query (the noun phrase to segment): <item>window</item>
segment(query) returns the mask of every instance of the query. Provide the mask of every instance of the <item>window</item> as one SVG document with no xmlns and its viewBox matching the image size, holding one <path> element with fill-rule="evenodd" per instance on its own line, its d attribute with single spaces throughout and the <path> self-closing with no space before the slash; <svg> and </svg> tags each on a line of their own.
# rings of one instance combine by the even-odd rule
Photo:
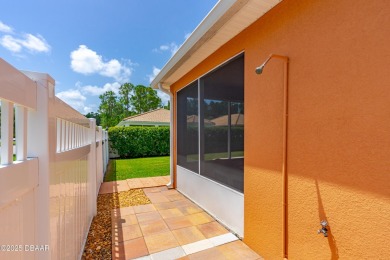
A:
<svg viewBox="0 0 390 260">
<path fill-rule="evenodd" d="M 240 55 L 196 81 L 178 92 L 178 122 L 178 164 L 201 175 L 239 191 L 243 193 L 243 167 L 244 145 L 244 55 Z"/>
<path fill-rule="evenodd" d="M 182 90 L 177 94 L 177 143 L 178 165 L 191 170 L 198 173 L 199 164 L 199 160 L 198 123 L 198 86 L 197 81 Z"/>
</svg>

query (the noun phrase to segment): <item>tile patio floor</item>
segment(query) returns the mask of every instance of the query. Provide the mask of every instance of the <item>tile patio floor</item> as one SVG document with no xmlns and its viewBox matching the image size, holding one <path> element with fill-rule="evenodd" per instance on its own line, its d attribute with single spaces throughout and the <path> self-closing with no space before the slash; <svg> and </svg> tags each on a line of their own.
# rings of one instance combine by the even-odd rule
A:
<svg viewBox="0 0 390 260">
<path fill-rule="evenodd" d="M 176 190 L 168 189 L 165 185 L 169 180 L 169 176 L 144 178 L 130 179 L 124 181 L 110 182 L 103 183 L 100 189 L 99 194 L 124 191 L 141 187 L 152 204 L 115 209 L 111 212 L 112 226 L 112 259 L 150 259 L 154 260 L 191 259 L 263 259 L 202 209 Z"/>
</svg>

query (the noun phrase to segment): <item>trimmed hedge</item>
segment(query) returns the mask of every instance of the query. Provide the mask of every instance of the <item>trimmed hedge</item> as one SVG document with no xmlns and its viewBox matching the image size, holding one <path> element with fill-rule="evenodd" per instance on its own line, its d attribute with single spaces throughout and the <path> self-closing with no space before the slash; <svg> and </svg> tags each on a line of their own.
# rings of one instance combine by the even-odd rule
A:
<svg viewBox="0 0 390 260">
<path fill-rule="evenodd" d="M 228 149 L 228 126 L 213 126 L 209 127 L 204 127 L 204 148 L 207 153 L 215 153 L 226 152 Z M 231 151 L 244 151 L 244 126 L 231 126 L 231 138 L 230 143 L 231 147 Z M 185 137 L 180 142 L 185 142 L 188 140 L 198 140 L 198 127 L 188 126 L 186 130 Z M 186 154 L 196 154 L 198 151 L 198 147 L 197 142 L 189 142 L 185 144 L 186 150 Z"/>
<path fill-rule="evenodd" d="M 160 127 L 135 127 L 112 127 L 108 129 L 110 147 L 111 151 L 118 154 L 122 158 L 136 158 L 143 157 L 162 156 L 169 155 L 170 149 L 170 132 L 169 127 L 164 126 Z"/>
</svg>

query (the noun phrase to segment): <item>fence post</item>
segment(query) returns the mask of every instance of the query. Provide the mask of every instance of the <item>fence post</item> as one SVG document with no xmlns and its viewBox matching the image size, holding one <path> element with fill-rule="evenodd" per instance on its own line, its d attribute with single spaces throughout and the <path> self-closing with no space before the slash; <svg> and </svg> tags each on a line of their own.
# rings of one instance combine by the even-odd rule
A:
<svg viewBox="0 0 390 260">
<path fill-rule="evenodd" d="M 18 161 L 22 161 L 26 160 L 27 156 L 27 115 L 28 111 L 26 107 L 23 107 L 19 105 L 17 105 L 15 109 L 15 126 L 16 148 L 16 158 Z"/>
<path fill-rule="evenodd" d="M 88 157 L 88 164 L 89 168 L 88 177 L 89 187 L 90 187 L 88 196 L 89 198 L 89 204 L 90 206 L 88 211 L 91 216 L 92 217 L 96 215 L 97 211 L 97 197 L 96 197 L 98 192 L 96 184 L 96 175 L 97 171 L 96 166 L 96 123 L 95 119 L 91 118 L 90 121 L 89 137 L 90 143 L 90 151 Z"/>
<path fill-rule="evenodd" d="M 27 119 L 28 124 L 27 131 L 27 157 L 38 157 L 39 173 L 38 186 L 35 200 L 36 208 L 36 227 L 35 232 L 37 245 L 48 245 L 50 249 L 50 231 L 49 200 L 50 170 L 50 161 L 55 155 L 55 124 L 54 117 L 50 114 L 50 109 L 53 105 L 54 99 L 54 80 L 49 75 L 40 73 L 24 72 L 29 77 L 37 83 L 37 107 L 36 111 L 29 111 Z M 49 251 L 37 251 L 37 259 L 50 259 L 50 250 Z"/>
<path fill-rule="evenodd" d="M 107 167 L 109 160 L 109 138 L 108 131 L 105 131 L 105 149 L 106 159 L 105 163 L 106 167 Z"/>
<path fill-rule="evenodd" d="M 5 100 L 2 100 L 1 107 L 2 111 L 1 124 L 1 144 L 2 148 L 1 151 L 1 164 L 3 165 L 12 164 L 13 160 L 13 125 L 14 119 L 13 121 L 14 115 L 13 111 L 14 104 Z"/>
<path fill-rule="evenodd" d="M 97 139 L 98 141 L 98 145 L 96 153 L 96 157 L 97 173 L 97 187 L 101 187 L 100 186 L 103 180 L 103 153 L 102 155 L 103 149 L 103 131 L 101 126 L 99 126 L 98 129 L 98 135 Z"/>
<path fill-rule="evenodd" d="M 104 139 L 103 152 L 103 156 L 104 154 L 103 158 L 104 158 L 103 160 L 104 170 L 103 177 L 105 174 L 107 169 L 108 159 L 108 148 L 107 150 L 108 144 L 108 133 L 107 131 L 103 131 L 103 137 L 104 135 L 103 141 Z"/>
</svg>

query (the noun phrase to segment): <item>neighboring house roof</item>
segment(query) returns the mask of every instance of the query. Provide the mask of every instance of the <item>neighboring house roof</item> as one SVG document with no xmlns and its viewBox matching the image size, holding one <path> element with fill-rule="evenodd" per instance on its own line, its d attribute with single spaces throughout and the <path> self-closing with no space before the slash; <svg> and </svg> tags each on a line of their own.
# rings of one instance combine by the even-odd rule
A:
<svg viewBox="0 0 390 260">
<path fill-rule="evenodd" d="M 151 83 L 152 88 L 157 88 L 160 83 L 164 89 L 169 90 L 169 86 L 175 82 L 187 73 L 222 46 L 258 19 L 283 0 L 220 0 L 187 39 L 179 49 L 161 70 Z"/>
<path fill-rule="evenodd" d="M 198 116 L 196 115 L 188 115 L 187 118 L 187 123 L 190 124 L 197 124 L 198 122 Z M 207 125 L 214 125 L 214 123 L 213 123 L 209 120 L 208 119 L 204 119 L 204 124 Z"/>
<path fill-rule="evenodd" d="M 234 126 L 240 125 L 244 125 L 244 115 L 242 114 L 231 114 L 231 125 Z M 224 116 L 219 117 L 211 120 L 212 124 L 213 122 L 215 126 L 227 126 L 228 124 L 228 115 L 224 115 Z"/>
<path fill-rule="evenodd" d="M 170 122 L 170 111 L 163 108 L 159 108 L 161 109 L 158 109 L 147 112 L 141 114 L 128 117 L 122 120 L 117 126 L 139 125 L 165 125 L 169 126 Z"/>
</svg>

